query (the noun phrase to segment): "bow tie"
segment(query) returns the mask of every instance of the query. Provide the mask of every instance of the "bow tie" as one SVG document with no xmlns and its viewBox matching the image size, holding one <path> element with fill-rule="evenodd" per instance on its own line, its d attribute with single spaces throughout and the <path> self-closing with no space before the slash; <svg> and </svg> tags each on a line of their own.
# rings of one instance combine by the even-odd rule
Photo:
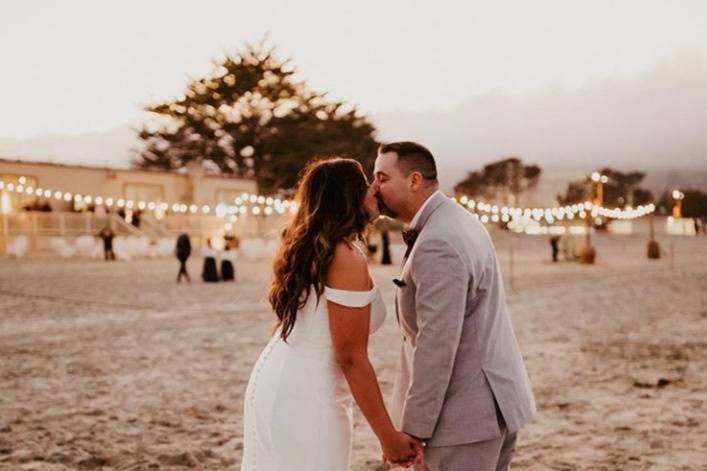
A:
<svg viewBox="0 0 707 471">
<path fill-rule="evenodd" d="M 403 240 L 408 247 L 413 246 L 418 236 L 420 231 L 418 229 L 412 228 L 407 230 L 403 230 L 402 233 Z"/>
<path fill-rule="evenodd" d="M 410 253 L 415 242 L 420 232 L 419 229 L 414 228 L 410 228 L 410 229 L 402 231 L 402 236 L 405 243 L 407 247 L 407 249 L 403 258 L 407 258 Z"/>
</svg>

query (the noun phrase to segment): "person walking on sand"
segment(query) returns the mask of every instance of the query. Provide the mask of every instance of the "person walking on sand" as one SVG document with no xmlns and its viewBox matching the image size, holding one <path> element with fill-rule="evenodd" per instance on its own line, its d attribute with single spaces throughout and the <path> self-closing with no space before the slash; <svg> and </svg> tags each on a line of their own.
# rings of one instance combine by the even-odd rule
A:
<svg viewBox="0 0 707 471">
<path fill-rule="evenodd" d="M 186 263 L 191 254 L 191 244 L 189 236 L 185 233 L 183 233 L 178 236 L 176 244 L 175 254 L 180 264 L 180 266 L 177 278 L 177 283 L 181 282 L 182 277 L 186 278 L 187 282 L 191 282 L 191 279 L 187 271 Z"/>
</svg>

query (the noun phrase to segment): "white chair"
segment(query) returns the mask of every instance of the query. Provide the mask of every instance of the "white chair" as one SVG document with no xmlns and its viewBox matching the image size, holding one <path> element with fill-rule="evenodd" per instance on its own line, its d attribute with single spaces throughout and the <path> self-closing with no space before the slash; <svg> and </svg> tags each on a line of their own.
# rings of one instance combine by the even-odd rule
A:
<svg viewBox="0 0 707 471">
<path fill-rule="evenodd" d="M 62 248 L 66 246 L 66 242 L 63 238 L 57 237 L 51 237 L 49 240 L 49 245 L 50 247 L 55 253 L 60 254 Z"/>
<path fill-rule="evenodd" d="M 68 258 L 74 256 L 76 253 L 76 248 L 68 244 L 64 238 L 58 237 L 52 237 L 50 240 L 50 246 L 54 252 L 58 255 L 63 258 Z"/>
<path fill-rule="evenodd" d="M 162 258 L 174 253 L 174 246 L 176 243 L 176 241 L 168 238 L 163 238 L 152 244 L 149 245 L 147 255 L 150 258 Z"/>
<path fill-rule="evenodd" d="M 156 256 L 161 257 L 168 257 L 173 255 L 175 251 L 176 242 L 176 238 L 171 238 L 167 237 L 159 239 L 155 247 L 155 252 Z"/>
<path fill-rule="evenodd" d="M 81 256 L 94 258 L 100 254 L 101 247 L 97 244 L 97 240 L 94 236 L 85 235 L 77 238 L 74 243 L 75 248 L 77 253 Z"/>
<path fill-rule="evenodd" d="M 144 236 L 142 237 L 136 237 L 134 243 L 134 255 L 139 256 L 145 257 L 149 255 L 150 249 L 151 244 L 149 238 Z"/>
<path fill-rule="evenodd" d="M 132 259 L 132 252 L 130 248 L 130 244 L 127 237 L 122 236 L 118 236 L 114 238 L 113 245 L 114 252 L 117 259 L 124 260 L 128 261 Z"/>
<path fill-rule="evenodd" d="M 14 257 L 19 258 L 23 257 L 27 251 L 28 245 L 28 241 L 27 237 L 23 236 L 17 236 L 7 247 L 7 254 Z"/>
</svg>

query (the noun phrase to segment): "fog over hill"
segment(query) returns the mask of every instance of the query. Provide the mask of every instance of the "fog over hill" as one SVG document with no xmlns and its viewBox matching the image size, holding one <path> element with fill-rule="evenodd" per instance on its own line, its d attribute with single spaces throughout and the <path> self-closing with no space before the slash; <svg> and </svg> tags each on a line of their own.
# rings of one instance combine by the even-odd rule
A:
<svg viewBox="0 0 707 471">
<path fill-rule="evenodd" d="M 631 79 L 597 81 L 575 90 L 552 86 L 519 95 L 500 91 L 479 95 L 452 108 L 413 112 L 401 111 L 375 114 L 370 117 L 379 129 L 380 140 L 413 139 L 428 145 L 438 160 L 443 187 L 448 190 L 469 171 L 509 155 L 518 156 L 527 162 L 539 164 L 546 172 L 565 170 L 591 171 L 607 165 L 626 171 L 637 169 L 648 172 L 647 185 L 657 191 L 670 186 L 707 187 L 707 54 L 703 52 L 687 52 L 660 63 L 648 73 Z M 103 132 L 79 135 L 47 135 L 21 139 L 0 139 L 0 157 L 122 167 L 129 165 L 132 150 L 139 148 L 139 142 L 129 125 L 121 125 Z"/>
</svg>

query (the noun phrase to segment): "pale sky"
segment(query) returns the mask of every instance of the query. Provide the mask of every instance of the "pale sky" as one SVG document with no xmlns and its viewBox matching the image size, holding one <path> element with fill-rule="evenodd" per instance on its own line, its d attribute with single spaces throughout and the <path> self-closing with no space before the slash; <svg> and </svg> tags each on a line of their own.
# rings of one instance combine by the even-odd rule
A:
<svg viewBox="0 0 707 471">
<path fill-rule="evenodd" d="M 140 107 L 151 100 L 169 99 L 182 92 L 189 76 L 199 76 L 211 70 L 210 60 L 270 33 L 271 43 L 278 47 L 281 57 L 292 57 L 302 77 L 313 87 L 359 105 L 365 111 L 372 113 L 450 108 L 463 101 L 491 91 L 522 93 L 558 86 L 575 89 L 606 78 L 630 78 L 647 73 L 661 61 L 686 51 L 707 52 L 707 1 L 617 0 L 420 1 L 374 1 L 338 2 L 330 0 L 298 1 L 157 1 L 3 0 L 0 4 L 0 137 L 23 137 L 46 133 L 89 133 L 140 120 Z"/>
</svg>

